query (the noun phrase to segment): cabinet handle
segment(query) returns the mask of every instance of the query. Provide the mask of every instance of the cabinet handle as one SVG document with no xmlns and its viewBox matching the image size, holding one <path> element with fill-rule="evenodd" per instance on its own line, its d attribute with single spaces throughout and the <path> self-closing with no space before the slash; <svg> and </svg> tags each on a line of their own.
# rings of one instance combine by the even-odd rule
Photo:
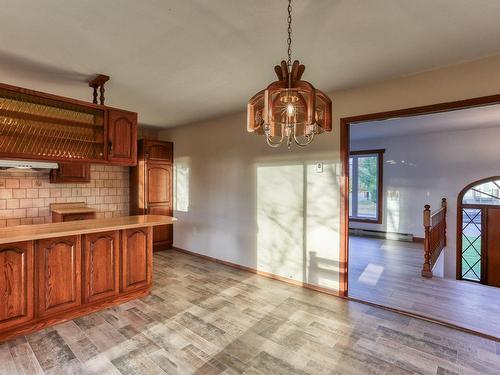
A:
<svg viewBox="0 0 500 375">
<path fill-rule="evenodd" d="M 113 143 L 114 142 L 110 141 L 108 143 L 108 148 L 109 152 L 108 152 L 111 157 L 113 154 Z"/>
</svg>

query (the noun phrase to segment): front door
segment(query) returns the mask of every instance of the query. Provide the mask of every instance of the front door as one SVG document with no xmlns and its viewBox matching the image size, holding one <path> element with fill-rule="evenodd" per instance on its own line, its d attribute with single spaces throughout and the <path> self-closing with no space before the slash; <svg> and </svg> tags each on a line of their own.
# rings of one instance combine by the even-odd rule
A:
<svg viewBox="0 0 500 375">
<path fill-rule="evenodd" d="M 487 207 L 487 219 L 486 260 L 486 283 L 491 286 L 500 287 L 500 208 L 494 207 Z"/>
</svg>

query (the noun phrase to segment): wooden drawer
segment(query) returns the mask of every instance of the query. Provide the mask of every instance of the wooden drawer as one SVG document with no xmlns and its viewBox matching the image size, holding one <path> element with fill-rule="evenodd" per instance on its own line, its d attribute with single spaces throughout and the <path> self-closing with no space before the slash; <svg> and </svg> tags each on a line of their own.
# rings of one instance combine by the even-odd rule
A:
<svg viewBox="0 0 500 375">
<path fill-rule="evenodd" d="M 64 214 L 60 214 L 53 212 L 52 215 L 52 221 L 55 222 L 66 222 L 71 221 L 84 220 L 95 219 L 95 212 L 84 213 Z"/>
</svg>

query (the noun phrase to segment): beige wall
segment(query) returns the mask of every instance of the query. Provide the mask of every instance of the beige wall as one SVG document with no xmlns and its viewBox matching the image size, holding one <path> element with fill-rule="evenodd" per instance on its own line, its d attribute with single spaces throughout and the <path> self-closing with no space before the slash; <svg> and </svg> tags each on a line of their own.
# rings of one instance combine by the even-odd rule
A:
<svg viewBox="0 0 500 375">
<path fill-rule="evenodd" d="M 50 184 L 48 171 L 38 172 L 28 172 L 8 170 L 0 172 L 0 227 L 24 224 L 37 224 L 51 222 L 51 214 L 49 209 L 50 203 L 83 202 L 97 210 L 97 218 L 101 218 L 128 215 L 129 207 L 129 168 L 116 166 L 91 165 L 91 182 L 83 184 Z"/>
<path fill-rule="evenodd" d="M 261 137 L 246 133 L 245 113 L 167 130 L 160 134 L 161 139 L 173 141 L 176 164 L 176 196 L 182 207 L 174 213 L 180 219 L 175 228 L 174 243 L 178 247 L 329 288 L 338 288 L 339 228 L 340 205 L 339 182 L 340 170 L 339 147 L 339 119 L 344 117 L 431 104 L 500 93 L 500 56 L 344 91 L 333 93 L 334 132 L 320 136 L 309 148 L 289 151 L 284 148 L 278 150 L 267 147 Z M 317 173 L 314 166 L 318 162 L 324 162 L 324 173 Z M 314 82 L 320 89 L 322 82 Z"/>
</svg>

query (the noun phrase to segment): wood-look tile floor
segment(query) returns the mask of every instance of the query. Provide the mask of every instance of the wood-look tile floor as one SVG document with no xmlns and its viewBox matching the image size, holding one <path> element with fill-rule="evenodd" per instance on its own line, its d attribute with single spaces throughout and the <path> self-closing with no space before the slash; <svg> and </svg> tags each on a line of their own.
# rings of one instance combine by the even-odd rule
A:
<svg viewBox="0 0 500 375">
<path fill-rule="evenodd" d="M 349 295 L 354 298 L 394 308 L 428 317 L 495 337 L 500 338 L 500 289 L 475 283 L 435 277 L 431 279 L 421 277 L 421 266 L 423 262 L 423 244 L 350 236 L 349 255 Z"/>
<path fill-rule="evenodd" d="M 174 251 L 154 254 L 154 287 L 151 296 L 62 324 L 0 345 L 0 374 L 176 374 L 245 374 L 249 375 L 282 374 L 498 374 L 500 367 L 500 346 L 495 342 L 420 320 L 293 286 Z"/>
</svg>

